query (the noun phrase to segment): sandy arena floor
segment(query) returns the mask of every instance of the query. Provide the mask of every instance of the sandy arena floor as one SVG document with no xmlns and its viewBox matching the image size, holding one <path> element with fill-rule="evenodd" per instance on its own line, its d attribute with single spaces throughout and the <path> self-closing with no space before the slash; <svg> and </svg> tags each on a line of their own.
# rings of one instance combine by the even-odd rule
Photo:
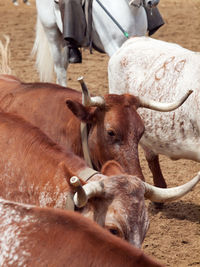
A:
<svg viewBox="0 0 200 267">
<path fill-rule="evenodd" d="M 143 245 L 143 248 L 146 253 L 155 257 L 167 266 L 181 267 L 190 266 L 200 267 L 200 183 L 190 194 L 178 201 L 165 205 L 164 210 L 156 210 L 152 204 L 147 201 L 151 223 L 150 228 Z M 35 32 L 34 33 L 36 19 L 35 0 L 30 0 L 32 6 L 28 7 L 19 0 L 20 4 L 18 7 L 13 6 L 10 0 L 0 0 L 0 37 L 2 41 L 3 34 L 8 34 L 11 38 L 11 66 L 13 71 L 22 81 L 33 82 L 40 80 L 34 66 L 34 60 L 29 56 L 33 45 Z M 153 37 L 155 38 L 177 43 L 189 49 L 196 51 L 200 51 L 200 0 L 160 0 L 159 8 L 164 18 L 166 23 Z M 79 86 L 76 81 L 77 77 L 83 74 L 91 92 L 101 94 L 108 92 L 107 73 L 107 68 L 108 56 L 95 52 L 91 56 L 88 50 L 83 50 L 83 64 L 71 65 L 68 72 L 68 86 L 79 90 Z M 191 161 L 181 160 L 175 162 L 161 156 L 161 165 L 167 182 L 169 187 L 182 184 L 194 176 L 200 169 L 200 164 Z M 152 183 L 152 178 L 141 150 L 141 162 L 146 179 L 148 182 Z"/>
</svg>

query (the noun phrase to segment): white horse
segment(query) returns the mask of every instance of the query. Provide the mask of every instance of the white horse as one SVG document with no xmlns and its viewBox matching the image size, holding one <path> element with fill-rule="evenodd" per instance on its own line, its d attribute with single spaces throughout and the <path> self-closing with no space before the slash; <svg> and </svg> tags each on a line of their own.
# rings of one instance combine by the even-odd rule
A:
<svg viewBox="0 0 200 267">
<path fill-rule="evenodd" d="M 36 37 L 33 49 L 33 54 L 36 54 L 36 62 L 37 68 L 40 74 L 40 80 L 46 82 L 52 82 L 53 66 L 57 77 L 56 82 L 61 85 L 66 86 L 66 81 L 67 79 L 66 72 L 68 65 L 68 48 L 63 46 L 63 40 L 62 36 L 63 28 L 59 6 L 52 0 L 36 0 L 37 14 L 38 12 L 36 28 Z M 101 0 L 101 2 L 126 32 L 128 32 L 129 36 L 144 36 L 147 31 L 147 17 L 144 7 L 155 7 L 159 2 L 159 0 L 114 0 Z M 92 33 L 92 40 L 95 45 L 110 56 L 124 43 L 127 38 L 119 29 L 95 0 L 93 0 L 92 13 L 93 18 Z"/>
</svg>

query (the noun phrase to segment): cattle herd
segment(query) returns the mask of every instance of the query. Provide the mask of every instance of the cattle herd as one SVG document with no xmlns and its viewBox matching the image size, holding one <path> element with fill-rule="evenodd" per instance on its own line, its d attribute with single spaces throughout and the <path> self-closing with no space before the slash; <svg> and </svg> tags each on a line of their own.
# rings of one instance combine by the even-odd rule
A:
<svg viewBox="0 0 200 267">
<path fill-rule="evenodd" d="M 199 117 L 200 55 L 177 45 L 147 37 L 134 37 L 127 40 L 108 62 L 108 72 L 109 94 L 92 95 L 81 77 L 79 86 L 83 92 L 53 83 L 33 82 L 25 82 L 14 74 L 12 64 L 9 65 L 9 47 L 12 42 L 8 36 L 0 41 L 0 221 L 0 266 L 65 266 L 76 267 L 127 266 L 143 267 L 164 266 L 161 260 L 147 256 L 141 249 L 150 225 L 149 210 L 145 203 L 147 198 L 160 211 L 163 207 L 164 203 L 177 200 L 188 193 L 193 194 L 195 185 L 200 181 L 200 172 L 193 177 L 186 177 L 187 183 L 168 188 L 160 166 L 158 155 L 162 154 L 174 159 L 184 158 L 200 162 L 199 146 L 200 132 Z M 154 186 L 146 182 L 147 178 L 142 169 L 139 150 L 139 143 L 142 147 L 152 174 Z"/>
</svg>

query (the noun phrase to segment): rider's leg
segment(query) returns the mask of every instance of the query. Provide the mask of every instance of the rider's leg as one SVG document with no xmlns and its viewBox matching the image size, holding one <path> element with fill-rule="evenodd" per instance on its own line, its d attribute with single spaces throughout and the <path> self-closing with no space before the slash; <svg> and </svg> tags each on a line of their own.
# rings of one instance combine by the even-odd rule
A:
<svg viewBox="0 0 200 267">
<path fill-rule="evenodd" d="M 72 63 L 81 63 L 82 59 L 81 54 L 78 48 L 82 46 L 85 40 L 86 27 L 86 23 L 84 13 L 82 7 L 82 0 L 61 0 L 59 1 L 63 25 L 63 37 L 67 42 L 67 43 L 69 50 L 69 62 Z"/>
</svg>

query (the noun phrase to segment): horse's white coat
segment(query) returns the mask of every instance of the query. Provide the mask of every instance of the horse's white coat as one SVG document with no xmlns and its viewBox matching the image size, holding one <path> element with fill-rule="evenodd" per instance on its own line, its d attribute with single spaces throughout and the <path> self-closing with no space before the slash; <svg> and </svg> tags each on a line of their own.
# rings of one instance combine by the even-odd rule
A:
<svg viewBox="0 0 200 267">
<path fill-rule="evenodd" d="M 63 29 L 60 12 L 57 4 L 52 0 L 36 0 L 36 5 L 38 14 L 37 21 L 35 45 L 34 43 L 33 53 L 36 53 L 36 62 L 41 81 L 52 82 L 53 66 L 57 77 L 57 83 L 66 86 L 66 70 L 68 66 L 67 47 L 63 48 L 62 29 Z M 123 34 L 110 18 L 98 4 L 95 0 L 93 1 L 93 29 L 92 34 L 93 40 L 96 45 L 110 56 L 126 41 L 126 37 Z M 129 6 L 129 0 L 118 0 L 117 2 L 112 0 L 101 0 L 101 2 L 112 15 L 129 34 L 129 36 L 142 36 L 146 34 L 147 28 L 147 20 L 146 13 L 143 7 Z M 134 3 L 140 6 L 141 0 L 135 0 Z M 151 3 L 158 4 L 159 0 L 152 0 Z M 148 6 L 150 1 L 145 0 L 145 5 Z"/>
<path fill-rule="evenodd" d="M 162 102 L 170 102 L 178 98 L 190 89 L 194 91 L 184 104 L 174 112 L 164 113 L 143 109 L 137 109 L 142 118 L 145 124 L 145 133 L 141 140 L 141 144 L 147 147 L 156 154 L 164 154 L 174 159 L 183 158 L 200 161 L 200 99 L 199 95 L 200 89 L 200 54 L 183 48 L 176 44 L 164 42 L 147 37 L 135 37 L 127 41 L 111 58 L 109 62 L 109 93 L 116 93 L 120 94 L 129 93 L 136 95 L 142 96 Z"/>
</svg>

